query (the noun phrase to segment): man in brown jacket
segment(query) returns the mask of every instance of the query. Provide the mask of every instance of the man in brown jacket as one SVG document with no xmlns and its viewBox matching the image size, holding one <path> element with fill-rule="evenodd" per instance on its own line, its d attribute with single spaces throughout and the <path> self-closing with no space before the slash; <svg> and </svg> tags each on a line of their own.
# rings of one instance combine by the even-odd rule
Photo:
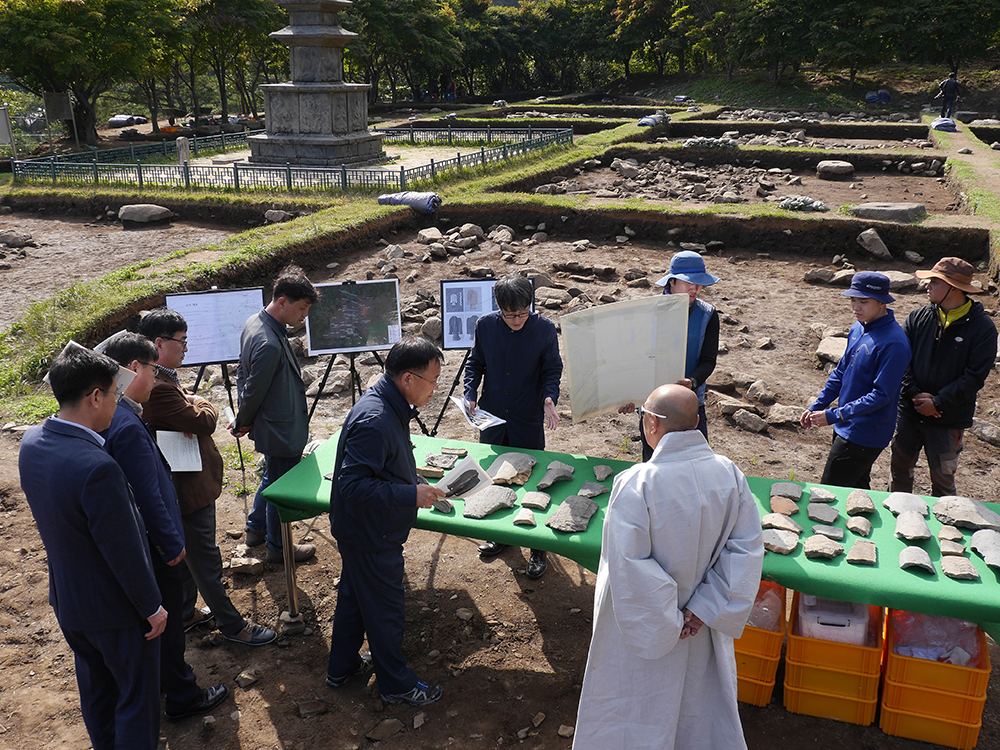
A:
<svg viewBox="0 0 1000 750">
<path fill-rule="evenodd" d="M 245 620 L 232 603 L 222 582 L 222 560 L 216 537 L 216 499 L 221 495 L 223 479 L 223 460 L 212 436 L 217 425 L 218 410 L 210 401 L 187 392 L 180 384 L 176 371 L 182 364 L 187 346 L 187 323 L 181 314 L 167 308 L 157 308 L 146 315 L 140 323 L 140 332 L 156 346 L 157 354 L 155 383 L 149 399 L 143 409 L 143 416 L 153 429 L 181 432 L 197 437 L 202 463 L 201 472 L 171 472 L 179 500 L 187 548 L 185 586 L 185 630 L 207 622 L 214 616 L 219 629 L 228 640 L 255 646 L 271 643 L 278 637 L 274 631 Z M 195 608 L 199 590 L 208 607 L 208 611 Z"/>
</svg>

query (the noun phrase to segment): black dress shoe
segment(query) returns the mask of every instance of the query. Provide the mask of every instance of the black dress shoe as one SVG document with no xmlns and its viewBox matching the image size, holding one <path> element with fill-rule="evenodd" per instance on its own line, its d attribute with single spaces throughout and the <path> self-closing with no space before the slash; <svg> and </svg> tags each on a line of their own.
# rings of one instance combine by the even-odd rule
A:
<svg viewBox="0 0 1000 750">
<path fill-rule="evenodd" d="M 165 717 L 171 721 L 176 721 L 193 716 L 206 714 L 212 711 L 228 697 L 230 692 L 226 685 L 222 683 L 202 689 L 201 699 L 195 703 L 184 709 L 175 712 L 165 711 Z"/>
<path fill-rule="evenodd" d="M 481 556 L 486 558 L 493 557 L 501 553 L 506 549 L 508 545 L 499 543 L 492 541 L 488 541 L 483 544 L 478 546 L 478 551 Z"/>
<path fill-rule="evenodd" d="M 547 568 L 546 553 L 540 550 L 532 550 L 526 570 L 526 575 L 529 579 L 536 580 L 542 577 Z"/>
</svg>

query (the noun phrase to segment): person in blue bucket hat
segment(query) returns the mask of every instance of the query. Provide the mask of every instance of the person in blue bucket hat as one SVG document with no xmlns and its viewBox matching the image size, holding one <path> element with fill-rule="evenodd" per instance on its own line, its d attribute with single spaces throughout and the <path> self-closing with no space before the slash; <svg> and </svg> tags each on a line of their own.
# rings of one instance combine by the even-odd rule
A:
<svg viewBox="0 0 1000 750">
<path fill-rule="evenodd" d="M 708 439 L 708 434 L 705 404 L 706 381 L 716 367 L 718 353 L 720 324 L 717 309 L 698 298 L 704 287 L 716 284 L 721 278 L 707 272 L 704 260 L 700 254 L 694 251 L 685 250 L 677 253 L 672 257 L 668 274 L 655 283 L 664 287 L 663 294 L 686 294 L 689 298 L 689 308 L 684 378 L 678 383 L 694 390 L 698 396 L 699 410 L 698 430 Z M 646 441 L 643 432 L 642 420 L 640 420 L 640 434 L 642 438 L 642 457 L 644 462 L 651 457 L 653 450 Z M 619 413 L 633 413 L 635 405 L 631 403 L 619 408 Z"/>
<path fill-rule="evenodd" d="M 799 417 L 802 428 L 832 426 L 834 433 L 832 445 L 820 483 L 870 490 L 870 472 L 875 461 L 891 440 L 895 429 L 897 405 L 903 377 L 911 358 L 911 347 L 906 335 L 887 306 L 895 300 L 889 293 L 889 278 L 881 273 L 865 271 L 854 274 L 850 288 L 841 294 L 849 298 L 856 322 L 850 328 L 846 350 L 815 402 Z"/>
</svg>

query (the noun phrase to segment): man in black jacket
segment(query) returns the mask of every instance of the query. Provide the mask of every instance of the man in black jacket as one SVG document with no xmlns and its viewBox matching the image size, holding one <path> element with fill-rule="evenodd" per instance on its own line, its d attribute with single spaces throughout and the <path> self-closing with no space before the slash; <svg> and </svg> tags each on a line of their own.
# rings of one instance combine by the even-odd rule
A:
<svg viewBox="0 0 1000 750">
<path fill-rule="evenodd" d="M 895 435 L 891 447 L 891 491 L 913 492 L 914 468 L 922 447 L 929 465 L 933 496 L 956 495 L 955 473 L 963 443 L 963 431 L 972 425 L 977 395 L 994 363 L 997 351 L 997 329 L 980 302 L 968 299 L 967 294 L 979 294 L 984 291 L 973 283 L 973 266 L 958 257 L 942 258 L 930 271 L 916 271 L 916 277 L 928 280 L 927 295 L 931 303 L 910 313 L 903 326 L 911 344 L 912 361 L 903 378 Z"/>
</svg>

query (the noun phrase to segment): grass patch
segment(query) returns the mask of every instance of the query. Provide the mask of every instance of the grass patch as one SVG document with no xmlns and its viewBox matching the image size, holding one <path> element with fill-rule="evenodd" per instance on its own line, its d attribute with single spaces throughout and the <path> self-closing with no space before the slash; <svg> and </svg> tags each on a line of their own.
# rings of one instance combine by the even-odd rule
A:
<svg viewBox="0 0 1000 750">
<path fill-rule="evenodd" d="M 16 421 L 27 424 L 36 423 L 51 415 L 55 414 L 58 410 L 58 405 L 54 397 L 39 390 L 20 396 L 13 396 L 0 400 L 0 411 L 9 416 Z"/>
<path fill-rule="evenodd" d="M 241 471 L 241 455 L 244 472 L 237 485 L 230 489 L 235 496 L 248 496 L 255 493 L 260 482 L 260 478 L 256 472 L 258 457 L 254 450 L 248 446 L 253 444 L 248 440 L 243 443 L 238 447 L 236 443 L 220 446 L 220 450 L 224 463 L 224 468 L 235 471 Z M 246 483 L 241 482 L 245 475 Z"/>
</svg>

